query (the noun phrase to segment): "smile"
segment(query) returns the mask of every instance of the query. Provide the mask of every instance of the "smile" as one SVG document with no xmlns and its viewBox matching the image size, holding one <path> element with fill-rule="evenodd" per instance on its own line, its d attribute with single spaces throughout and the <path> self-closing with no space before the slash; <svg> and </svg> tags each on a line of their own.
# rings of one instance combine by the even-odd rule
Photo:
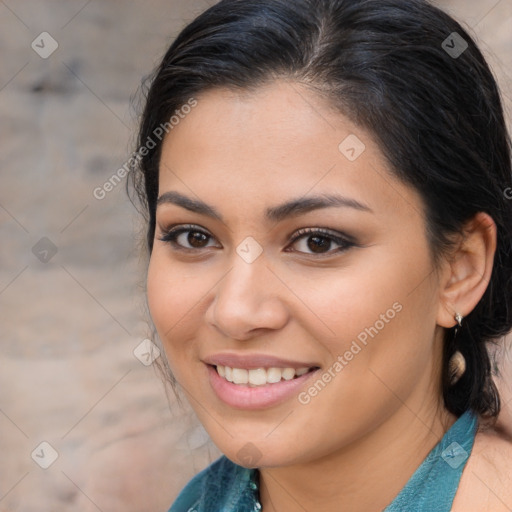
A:
<svg viewBox="0 0 512 512">
<path fill-rule="evenodd" d="M 296 369 L 289 367 L 263 367 L 247 369 L 218 365 L 206 364 L 209 381 L 212 390 L 222 402 L 231 407 L 236 409 L 255 410 L 273 407 L 295 398 L 315 375 L 321 370 L 317 367 L 300 367 Z"/>
<path fill-rule="evenodd" d="M 290 368 L 283 368 L 275 367 L 250 369 L 238 368 L 234 368 L 227 366 L 217 365 L 216 369 L 219 376 L 232 383 L 238 385 L 246 385 L 250 387 L 255 387 L 278 383 L 282 380 L 288 381 L 301 376 L 315 369 L 314 367 Z"/>
</svg>

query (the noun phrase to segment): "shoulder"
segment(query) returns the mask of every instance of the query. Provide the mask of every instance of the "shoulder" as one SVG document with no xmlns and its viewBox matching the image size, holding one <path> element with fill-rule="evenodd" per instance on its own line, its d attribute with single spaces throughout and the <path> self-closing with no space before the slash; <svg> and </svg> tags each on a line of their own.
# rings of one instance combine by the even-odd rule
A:
<svg viewBox="0 0 512 512">
<path fill-rule="evenodd" d="M 251 470 L 242 467 L 234 463 L 224 456 L 222 456 L 192 478 L 179 494 L 175 501 L 168 512 L 188 512 L 192 511 L 199 512 L 205 510 L 204 506 L 208 503 L 210 508 L 214 503 L 218 510 L 225 510 L 224 505 L 232 500 L 231 493 L 240 491 L 241 482 L 248 481 Z"/>
<path fill-rule="evenodd" d="M 475 437 L 473 449 L 464 469 L 456 496 L 453 505 L 452 512 L 502 512 L 509 512 L 512 508 L 512 439 L 492 428 L 488 427 L 479 429 Z"/>
</svg>

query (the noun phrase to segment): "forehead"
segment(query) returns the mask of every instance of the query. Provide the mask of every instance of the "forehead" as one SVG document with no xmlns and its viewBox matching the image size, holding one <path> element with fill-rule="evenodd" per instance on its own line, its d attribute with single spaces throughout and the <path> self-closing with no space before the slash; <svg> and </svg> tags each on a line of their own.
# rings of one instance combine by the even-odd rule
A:
<svg viewBox="0 0 512 512">
<path fill-rule="evenodd" d="M 388 163 L 370 133 L 353 123 L 304 86 L 295 83 L 276 81 L 249 93 L 240 93 L 224 89 L 211 90 L 197 97 L 197 106 L 174 127 L 164 140 L 159 175 L 159 193 L 176 190 L 214 200 L 224 200 L 223 206 L 228 208 L 225 198 L 237 198 L 246 208 L 255 203 L 276 203 L 281 198 L 336 192 L 370 205 L 376 212 L 400 214 L 412 208 L 420 209 L 420 196 L 392 175 Z"/>
</svg>

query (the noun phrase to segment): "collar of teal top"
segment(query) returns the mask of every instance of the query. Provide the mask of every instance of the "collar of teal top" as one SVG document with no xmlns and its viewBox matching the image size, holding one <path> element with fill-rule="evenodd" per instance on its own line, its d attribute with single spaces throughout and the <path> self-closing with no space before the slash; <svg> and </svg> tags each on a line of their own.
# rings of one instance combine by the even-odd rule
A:
<svg viewBox="0 0 512 512">
<path fill-rule="evenodd" d="M 459 418 L 446 433 L 441 440 L 431 451 L 400 492 L 384 512 L 396 512 L 412 510 L 419 512 L 437 511 L 442 512 L 450 512 L 460 479 L 467 460 L 472 450 L 478 424 L 477 416 L 468 410 Z"/>
<path fill-rule="evenodd" d="M 385 512 L 433 512 L 449 512 L 464 468 L 472 449 L 477 428 L 477 416 L 468 410 L 457 420 L 427 456 L 392 502 L 385 508 Z M 248 469 L 236 464 L 223 456 L 193 478 L 182 491 L 168 512 L 257 512 L 261 510 L 258 485 L 259 477 L 257 469 Z"/>
</svg>

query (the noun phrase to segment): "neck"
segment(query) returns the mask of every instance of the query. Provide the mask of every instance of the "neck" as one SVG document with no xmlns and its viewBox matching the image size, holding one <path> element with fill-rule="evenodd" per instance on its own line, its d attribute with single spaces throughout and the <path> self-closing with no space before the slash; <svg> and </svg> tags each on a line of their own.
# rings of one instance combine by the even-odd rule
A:
<svg viewBox="0 0 512 512">
<path fill-rule="evenodd" d="M 443 407 L 427 407 L 417 413 L 413 413 L 405 404 L 379 426 L 350 445 L 325 457 L 292 466 L 261 469 L 259 473 L 260 483 L 260 496 L 263 512 L 303 512 L 307 510 L 321 510 L 325 512 L 344 510 L 358 511 L 383 510 L 396 496 L 425 458 L 457 419 Z"/>
</svg>

